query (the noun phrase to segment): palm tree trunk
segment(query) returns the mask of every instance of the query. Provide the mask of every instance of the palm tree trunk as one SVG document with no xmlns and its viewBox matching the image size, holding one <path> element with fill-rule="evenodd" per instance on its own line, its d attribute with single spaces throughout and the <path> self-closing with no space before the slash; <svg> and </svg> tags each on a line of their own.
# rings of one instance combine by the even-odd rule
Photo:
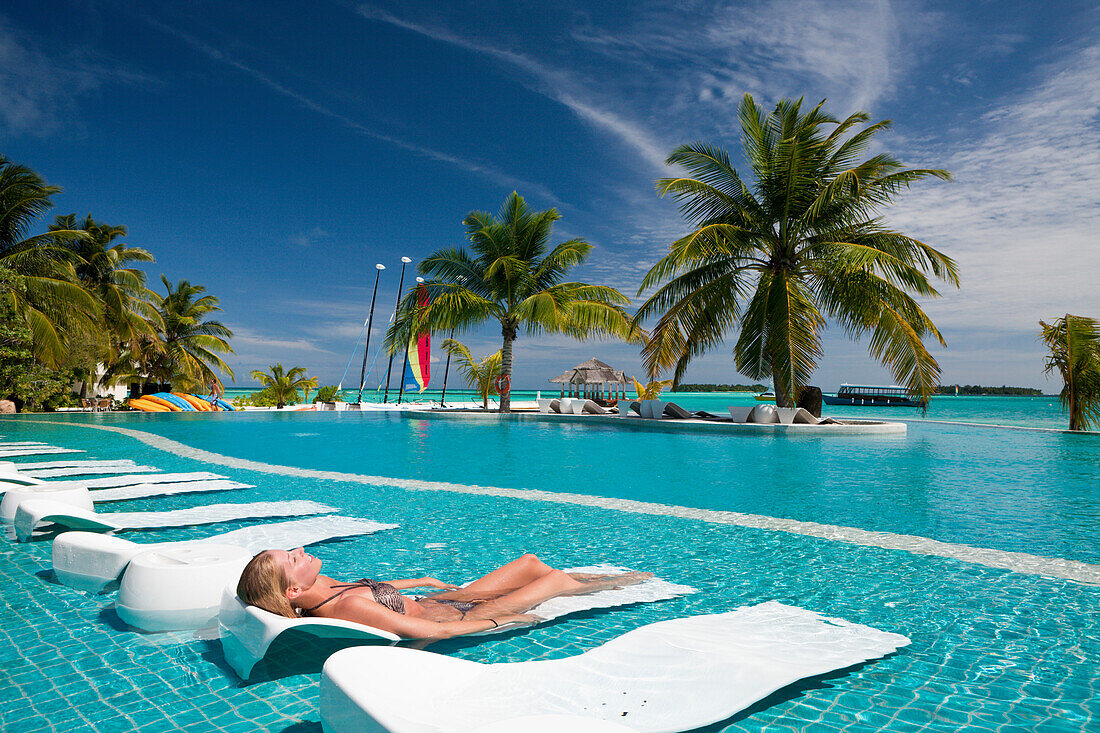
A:
<svg viewBox="0 0 1100 733">
<path fill-rule="evenodd" d="M 789 392 L 790 386 L 784 383 L 781 377 L 781 373 L 777 366 L 773 361 L 772 367 L 773 383 L 773 390 L 775 397 L 777 407 L 794 407 L 792 398 Z"/>
<path fill-rule="evenodd" d="M 515 326 L 505 323 L 502 326 L 503 345 L 502 348 L 501 375 L 508 377 L 508 383 L 507 387 L 500 395 L 500 402 L 499 413 L 510 413 L 510 394 L 511 390 L 510 383 L 513 361 L 513 343 L 516 338 L 517 334 Z"/>
</svg>

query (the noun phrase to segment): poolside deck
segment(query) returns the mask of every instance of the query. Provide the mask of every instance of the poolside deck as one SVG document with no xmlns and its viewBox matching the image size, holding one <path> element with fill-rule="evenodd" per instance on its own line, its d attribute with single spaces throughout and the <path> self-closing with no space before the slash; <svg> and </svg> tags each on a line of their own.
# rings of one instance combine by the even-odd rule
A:
<svg viewBox="0 0 1100 733">
<path fill-rule="evenodd" d="M 908 429 L 903 422 L 844 420 L 836 424 L 813 425 L 807 424 L 777 424 L 737 423 L 713 420 L 672 418 L 650 419 L 632 416 L 546 413 L 526 410 L 502 414 L 497 412 L 469 409 L 437 409 L 405 410 L 400 414 L 409 418 L 530 421 L 579 423 L 594 424 L 628 429 L 717 433 L 726 433 L 804 436 L 899 435 L 904 435 Z"/>
</svg>

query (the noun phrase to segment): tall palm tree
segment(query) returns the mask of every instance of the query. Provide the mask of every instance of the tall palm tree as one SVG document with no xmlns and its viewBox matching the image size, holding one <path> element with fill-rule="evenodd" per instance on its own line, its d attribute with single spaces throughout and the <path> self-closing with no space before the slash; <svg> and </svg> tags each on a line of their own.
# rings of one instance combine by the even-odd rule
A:
<svg viewBox="0 0 1100 733">
<path fill-rule="evenodd" d="M 1100 323 L 1095 319 L 1067 314 L 1051 323 L 1040 321 L 1041 331 L 1039 339 L 1046 344 L 1050 352 L 1045 362 L 1045 372 L 1050 374 L 1057 370 L 1063 380 L 1063 388 L 1060 393 L 1060 401 L 1069 414 L 1069 427 L 1070 431 L 1100 429 Z"/>
<path fill-rule="evenodd" d="M 418 332 L 457 329 L 460 333 L 491 319 L 499 322 L 503 341 L 501 375 L 509 386 L 513 367 L 513 345 L 522 330 L 526 334 L 561 333 L 583 340 L 596 335 L 636 339 L 639 332 L 622 308 L 630 301 L 614 288 L 577 282 L 561 282 L 568 269 L 585 261 L 592 247 L 582 239 L 571 239 L 549 247 L 553 224 L 561 218 L 556 208 L 534 213 L 515 191 L 507 197 L 498 218 L 487 212 L 473 211 L 463 220 L 471 250 L 451 248 L 437 250 L 420 263 L 419 271 L 430 278 L 425 284 L 429 298 L 428 305 L 418 305 L 415 290 L 403 298 L 397 319 L 387 334 L 386 344 L 391 353 L 403 348 Z M 510 389 L 507 385 L 501 393 L 500 412 L 510 411 Z"/>
<path fill-rule="evenodd" d="M 78 222 L 74 214 L 56 217 L 48 231 L 82 231 L 88 235 L 65 243 L 65 247 L 72 252 L 75 272 L 81 284 L 96 296 L 103 309 L 100 332 L 105 336 L 107 353 L 98 357 L 106 364 L 114 363 L 123 350 L 139 346 L 142 339 L 154 337 L 164 325 L 157 308 L 160 298 L 145 285 L 145 273 L 140 270 L 125 266 L 133 262 L 154 262 L 154 256 L 147 251 L 115 240 L 126 236 L 126 228 L 96 222 L 89 214 L 83 222 Z"/>
<path fill-rule="evenodd" d="M 204 295 L 205 287 L 182 279 L 174 286 L 163 274 L 161 278 L 167 293 L 162 299 L 158 311 L 163 323 L 163 330 L 157 339 L 143 337 L 139 346 L 128 351 L 123 357 L 129 358 L 136 372 L 167 382 L 184 391 L 199 390 L 216 381 L 220 382 L 215 369 L 233 377 L 232 369 L 217 354 L 234 352 L 227 340 L 233 332 L 218 320 L 205 320 L 207 315 L 220 309 L 216 296 Z"/>
<path fill-rule="evenodd" d="M 30 235 L 31 226 L 52 206 L 51 196 L 60 192 L 60 188 L 48 185 L 33 171 L 0 156 L 0 265 L 19 275 L 20 287 L 7 287 L 0 293 L 16 315 L 32 332 L 32 351 L 38 360 L 50 368 L 59 368 L 68 354 L 67 343 L 75 338 L 84 341 L 96 338 L 98 320 L 101 308 L 95 296 L 82 286 L 77 277 L 69 253 L 63 245 L 85 238 L 87 233 L 74 230 L 53 230 L 44 234 Z"/>
<path fill-rule="evenodd" d="M 474 389 L 481 396 L 483 403 L 483 409 L 488 409 L 488 399 L 490 395 L 499 395 L 495 383 L 501 372 L 502 352 L 498 350 L 479 361 L 474 358 L 468 347 L 455 339 L 445 339 L 442 343 L 442 348 L 453 356 L 456 360 L 456 364 L 467 385 Z"/>
<path fill-rule="evenodd" d="M 860 161 L 876 133 L 890 126 L 887 120 L 853 131 L 870 117 L 858 111 L 841 122 L 821 111 L 824 102 L 803 113 L 800 101 L 784 100 L 766 115 L 746 93 L 739 112 L 744 152 L 755 180 L 746 184 L 722 148 L 700 143 L 684 145 L 674 150 L 666 162 L 684 167 L 690 176 L 660 179 L 658 193 L 674 195 L 695 230 L 671 244 L 669 253 L 648 272 L 638 292 L 660 286 L 638 311 L 637 320 L 660 315 L 642 357 L 651 375 L 674 365 L 677 383 L 693 358 L 720 344 L 734 329 L 740 329 L 734 353 L 736 370 L 754 379 L 772 378 L 778 405 L 790 407 L 822 357 L 820 333 L 831 317 L 854 339 L 869 334 L 869 349 L 914 396 L 926 401 L 934 392 L 941 370 L 923 343 L 927 336 L 946 342 L 913 296 L 939 296 L 929 276 L 959 285 L 955 262 L 929 245 L 889 228 L 878 212 L 913 182 L 929 177 L 949 180 L 949 172 L 936 169 L 906 169 L 892 156 L 881 153 Z"/>
<path fill-rule="evenodd" d="M 129 342 L 163 325 L 157 307 L 159 300 L 155 293 L 146 287 L 145 272 L 126 265 L 137 262 L 155 262 L 154 256 L 146 250 L 116 240 L 126 236 L 126 226 L 114 226 L 97 222 L 89 215 L 81 222 L 77 222 L 75 215 L 57 216 L 49 231 L 84 231 L 87 236 L 73 240 L 66 245 L 76 257 L 74 265 L 77 276 L 82 284 L 96 295 L 103 304 L 105 321 L 115 345 Z"/>
<path fill-rule="evenodd" d="M 277 406 L 280 410 L 289 402 L 297 402 L 302 399 L 301 390 L 305 390 L 307 400 L 310 389 L 318 388 L 318 381 L 316 377 L 306 377 L 306 367 L 295 367 L 286 371 L 280 362 L 269 367 L 269 372 L 254 370 L 250 373 L 251 378 L 258 380 L 263 387 L 277 402 Z"/>
</svg>

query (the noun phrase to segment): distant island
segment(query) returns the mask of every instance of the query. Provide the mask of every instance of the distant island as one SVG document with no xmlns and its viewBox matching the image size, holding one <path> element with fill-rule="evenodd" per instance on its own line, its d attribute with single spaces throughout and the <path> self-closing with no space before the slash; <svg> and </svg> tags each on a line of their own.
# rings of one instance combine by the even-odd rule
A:
<svg viewBox="0 0 1100 733">
<path fill-rule="evenodd" d="M 727 384 L 682 384 L 674 387 L 671 391 L 676 392 L 761 392 L 768 391 L 770 388 L 762 384 L 754 384 L 750 385 L 740 384 L 733 385 Z"/>
<path fill-rule="evenodd" d="M 1012 395 L 1019 396 L 1039 396 L 1043 394 L 1041 390 L 1032 388 L 1008 386 L 997 387 L 974 385 L 940 385 L 937 389 L 937 395 L 955 395 L 957 390 L 957 395 L 976 396 Z"/>
</svg>

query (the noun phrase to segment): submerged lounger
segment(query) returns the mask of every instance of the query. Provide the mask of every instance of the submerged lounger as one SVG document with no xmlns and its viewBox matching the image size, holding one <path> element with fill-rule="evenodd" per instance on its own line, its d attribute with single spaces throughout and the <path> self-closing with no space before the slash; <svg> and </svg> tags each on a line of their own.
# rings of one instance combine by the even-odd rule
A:
<svg viewBox="0 0 1100 733">
<path fill-rule="evenodd" d="M 119 577 L 133 557 L 145 551 L 201 547 L 207 544 L 232 545 L 246 548 L 252 555 L 268 548 L 291 549 L 341 537 L 370 534 L 399 526 L 360 519 L 336 516 L 327 516 L 251 526 L 198 539 L 173 542 L 139 543 L 115 536 L 77 531 L 63 533 L 54 540 L 52 550 L 53 569 L 59 581 L 65 585 L 87 591 L 98 591 Z"/>
<path fill-rule="evenodd" d="M 128 459 L 118 460 L 84 460 L 50 461 L 27 463 L 22 463 L 17 466 L 18 471 L 22 474 L 39 478 L 48 478 L 66 476 L 75 476 L 95 474 L 120 474 L 149 473 L 159 471 L 156 467 L 139 465 Z"/>
<path fill-rule="evenodd" d="M 0 443 L 0 458 L 20 457 L 23 456 L 53 454 L 80 453 L 87 452 L 82 450 L 76 449 L 62 448 L 50 446 L 29 446 L 21 447 L 17 446 L 8 448 Z"/>
<path fill-rule="evenodd" d="M 62 501 L 87 510 L 94 510 L 94 503 L 193 493 L 216 492 L 251 488 L 251 485 L 223 479 L 213 480 L 147 484 L 142 484 L 90 491 L 86 487 L 78 485 L 66 486 L 61 482 L 41 482 L 27 486 L 10 486 L 0 503 L 0 519 L 9 524 L 13 522 L 20 506 L 27 501 L 39 500 Z"/>
<path fill-rule="evenodd" d="M 384 729 L 393 733 L 466 731 L 525 716 L 561 714 L 583 716 L 625 724 L 638 731 L 656 733 L 692 730 L 727 718 L 797 680 L 838 670 L 889 654 L 910 643 L 908 638 L 773 601 L 724 613 L 683 618 L 642 626 L 582 655 L 560 660 L 486 664 L 412 649 L 366 647 L 339 651 L 327 660 L 321 679 L 321 720 L 326 733 Z"/>
<path fill-rule="evenodd" d="M 303 500 L 241 504 L 220 504 L 157 512 L 118 512 L 99 514 L 67 504 L 45 500 L 29 500 L 20 505 L 15 516 L 15 528 L 18 541 L 28 541 L 39 524 L 52 522 L 69 528 L 105 532 L 133 529 L 172 527 L 207 524 L 257 518 L 334 513 L 338 509 L 316 502 Z"/>
<path fill-rule="evenodd" d="M 229 663 L 242 679 L 248 679 L 254 666 L 264 658 L 270 646 L 283 634 L 289 632 L 350 644 L 369 642 L 392 645 L 401 639 L 395 634 L 355 622 L 317 617 L 294 619 L 279 616 L 243 603 L 235 594 L 235 588 L 226 587 L 219 618 L 223 650 Z M 697 592 L 693 587 L 675 584 L 658 578 L 652 578 L 639 584 L 582 595 L 554 598 L 529 611 L 545 621 L 581 611 L 669 599 Z M 569 572 L 625 572 L 625 568 L 607 565 L 573 568 Z M 516 627 L 504 626 L 480 634 L 500 633 Z"/>
</svg>

